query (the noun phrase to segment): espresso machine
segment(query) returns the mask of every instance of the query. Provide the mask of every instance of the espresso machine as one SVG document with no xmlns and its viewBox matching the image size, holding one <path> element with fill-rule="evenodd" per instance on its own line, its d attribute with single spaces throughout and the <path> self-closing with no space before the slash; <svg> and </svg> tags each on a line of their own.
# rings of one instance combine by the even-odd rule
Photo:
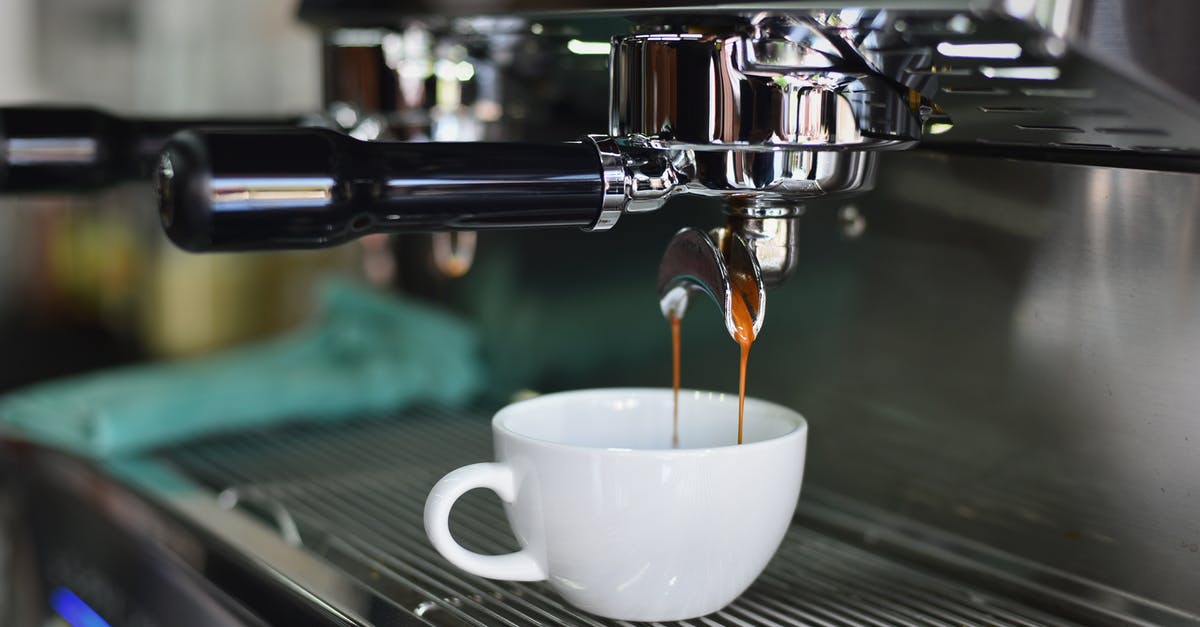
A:
<svg viewBox="0 0 1200 627">
<path fill-rule="evenodd" d="M 668 381 L 666 316 L 686 316 L 683 378 L 687 388 L 731 389 L 735 296 L 754 305 L 750 394 L 797 408 L 812 425 L 807 480 L 792 529 L 771 566 L 739 601 L 694 625 L 1200 625 L 1200 426 L 1194 374 L 1199 347 L 1200 84 L 1185 41 L 1200 12 L 1185 1 L 952 0 L 772 3 L 305 0 L 296 16 L 321 33 L 324 109 L 291 118 L 235 120 L 139 120 L 82 109 L 11 108 L 0 112 L 0 190 L 88 189 L 125 179 L 142 180 L 171 242 L 194 253 L 352 246 L 400 260 L 394 289 L 450 307 L 477 323 L 498 389 L 547 391 L 606 385 L 658 385 Z M 567 606 L 541 584 L 489 581 L 455 571 L 428 544 L 419 524 L 425 493 L 447 469 L 488 456 L 491 399 L 468 411 L 423 407 L 343 422 L 230 433 L 102 463 L 21 441 L 5 448 L 6 589 L 2 607 L 14 625 L 96 614 L 112 625 L 204 624 L 455 625 L 610 624 Z M 471 549 L 497 554 L 516 548 L 495 497 L 472 494 L 454 512 L 455 534 Z"/>
</svg>

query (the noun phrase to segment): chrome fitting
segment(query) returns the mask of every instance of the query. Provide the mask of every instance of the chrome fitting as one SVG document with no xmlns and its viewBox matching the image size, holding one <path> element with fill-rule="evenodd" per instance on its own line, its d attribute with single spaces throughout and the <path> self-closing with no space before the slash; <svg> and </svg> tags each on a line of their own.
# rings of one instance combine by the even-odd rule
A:
<svg viewBox="0 0 1200 627">
<path fill-rule="evenodd" d="M 607 231 L 615 225 L 626 208 L 629 198 L 628 185 L 628 177 L 624 155 L 614 138 L 598 135 L 591 135 L 586 138 L 595 146 L 599 155 L 602 169 L 602 180 L 603 184 L 601 210 L 596 222 L 584 230 L 591 231 Z"/>
</svg>

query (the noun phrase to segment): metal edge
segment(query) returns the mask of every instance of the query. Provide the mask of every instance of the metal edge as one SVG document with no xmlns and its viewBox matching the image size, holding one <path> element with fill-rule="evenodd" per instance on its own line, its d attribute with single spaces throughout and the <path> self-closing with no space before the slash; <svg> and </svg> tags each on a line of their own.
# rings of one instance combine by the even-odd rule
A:
<svg viewBox="0 0 1200 627">
<path fill-rule="evenodd" d="M 807 487 L 794 518 L 802 524 L 837 538 L 870 548 L 872 552 L 928 567 L 935 572 L 957 577 L 962 581 L 1009 597 L 1055 615 L 1093 625 L 1136 625 L 1148 627 L 1163 625 L 1200 625 L 1200 616 L 1029 560 L 883 511 L 851 499 L 817 488 Z"/>
<path fill-rule="evenodd" d="M 0 456 L 11 458 L 16 465 L 77 496 L 123 528 L 139 534 L 167 555 L 169 560 L 258 616 L 261 606 L 282 600 L 286 603 L 302 602 L 311 612 L 305 616 L 325 618 L 321 624 L 366 627 L 373 624 L 424 625 L 428 623 L 405 609 L 378 601 L 377 593 L 302 547 L 289 544 L 279 531 L 238 509 L 223 507 L 216 495 L 186 478 L 164 462 L 137 459 L 137 473 L 119 464 L 100 463 L 26 441 L 0 438 Z M 272 595 L 247 599 L 248 589 L 230 590 L 230 583 L 247 584 L 255 591 Z"/>
<path fill-rule="evenodd" d="M 519 3 L 503 3 L 489 9 L 469 4 L 465 10 L 455 11 L 440 7 L 436 17 L 462 17 L 500 15 L 538 19 L 569 19 L 599 17 L 633 17 L 642 15 L 727 13 L 734 12 L 813 10 L 840 8 L 846 3 L 835 0 L 795 0 L 788 2 L 734 2 L 694 5 L 678 2 L 656 7 L 636 6 L 620 8 L 599 8 L 593 3 L 583 2 L 584 7 L 571 8 L 572 1 L 562 2 L 558 9 L 538 8 L 523 9 L 512 6 Z M 979 0 L 861 0 L 853 3 L 854 8 L 872 9 L 937 10 L 970 11 L 979 7 Z M 395 9 L 379 9 L 377 4 L 367 9 L 347 7 L 339 17 L 346 17 L 351 24 L 373 23 L 381 19 L 412 18 L 430 17 L 431 7 L 407 7 L 398 1 Z M 327 26 L 335 26 L 339 19 L 330 19 L 325 12 L 305 8 L 302 2 L 299 19 Z"/>
</svg>

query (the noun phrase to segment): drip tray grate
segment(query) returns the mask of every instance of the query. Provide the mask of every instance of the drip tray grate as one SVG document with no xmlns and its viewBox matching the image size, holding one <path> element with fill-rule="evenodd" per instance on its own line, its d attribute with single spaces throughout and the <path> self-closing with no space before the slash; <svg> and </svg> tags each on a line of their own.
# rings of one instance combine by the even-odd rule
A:
<svg viewBox="0 0 1200 627">
<path fill-rule="evenodd" d="M 443 474 L 461 465 L 491 459 L 490 428 L 485 415 L 423 410 L 396 417 L 359 420 L 351 423 L 305 425 L 222 437 L 163 452 L 165 459 L 196 480 L 275 520 L 284 534 L 296 534 L 306 547 L 418 618 L 435 625 L 466 625 L 625 624 L 600 619 L 569 608 L 546 585 L 491 581 L 465 574 L 441 559 L 424 536 L 421 513 L 428 490 Z M 872 553 L 796 523 L 767 570 L 744 596 L 724 610 L 680 625 L 820 625 L 1064 625 L 1073 624 L 1011 600 Z M 479 489 L 461 498 L 451 518 L 451 528 L 463 546 L 485 553 L 502 553 L 517 549 L 497 498 Z"/>
</svg>

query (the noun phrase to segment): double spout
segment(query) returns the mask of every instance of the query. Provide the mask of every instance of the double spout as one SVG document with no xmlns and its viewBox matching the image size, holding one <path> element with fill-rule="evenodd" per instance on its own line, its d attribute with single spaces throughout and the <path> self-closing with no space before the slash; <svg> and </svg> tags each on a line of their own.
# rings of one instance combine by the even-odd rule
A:
<svg viewBox="0 0 1200 627">
<path fill-rule="evenodd" d="M 667 320 L 683 318 L 694 295 L 703 295 L 712 300 L 720 310 L 726 330 L 736 342 L 757 337 L 766 316 L 766 286 L 780 284 L 796 270 L 798 221 L 795 216 L 762 218 L 732 215 L 726 226 L 706 231 L 695 228 L 684 228 L 674 235 L 668 244 L 658 268 L 657 287 L 661 311 Z"/>
<path fill-rule="evenodd" d="M 361 141 L 316 129 L 264 132 L 198 131 L 179 136 L 168 145 L 159 168 L 160 206 L 167 231 L 177 243 L 194 251 L 327 246 L 373 232 L 573 226 L 598 231 L 609 229 L 624 215 L 657 210 L 679 195 L 701 195 L 725 200 L 729 223 L 717 230 L 684 229 L 669 243 L 659 271 L 659 293 L 665 315 L 683 315 L 691 296 L 706 293 L 720 308 L 731 336 L 740 332 L 734 305 L 745 304 L 755 333 L 765 316 L 765 286 L 781 282 L 795 269 L 797 217 L 804 199 L 861 191 L 871 187 L 876 150 L 908 148 L 920 139 L 922 122 L 932 107 L 920 94 L 879 71 L 842 38 L 844 33 L 807 18 L 765 12 L 671 32 L 656 28 L 615 38 L 610 59 L 611 95 L 609 134 L 563 144 L 412 144 Z"/>
<path fill-rule="evenodd" d="M 684 228 L 670 240 L 659 267 L 657 285 L 662 314 L 668 319 L 683 319 L 693 296 L 704 295 L 713 301 L 721 312 L 726 330 L 735 341 L 751 342 L 761 329 L 765 315 L 766 295 L 760 267 L 745 240 L 739 233 L 726 229 L 718 229 L 708 232 L 694 228 Z"/>
<path fill-rule="evenodd" d="M 171 137 L 155 166 L 161 222 L 170 238 L 186 250 L 207 251 L 315 248 L 335 245 L 372 233 L 570 226 L 595 231 L 609 230 L 624 215 L 657 210 L 679 195 L 718 197 L 728 206 L 729 223 L 717 230 L 684 229 L 669 243 L 659 271 L 659 292 L 666 315 L 682 315 L 692 294 L 707 294 L 721 307 L 730 335 L 740 332 L 735 304 L 745 304 L 753 332 L 761 326 L 765 308 L 764 286 L 782 282 L 795 268 L 797 215 L 804 199 L 869 189 L 877 150 L 907 148 L 920 139 L 923 120 L 934 108 L 915 90 L 882 73 L 845 40 L 843 31 L 802 16 L 763 12 L 704 21 L 704 28 L 651 29 L 614 38 L 610 60 L 610 122 L 607 134 L 559 144 L 366 142 L 323 128 L 194 128 Z M 167 127 L 101 124 L 122 131 L 62 130 L 37 115 L 0 116 L 0 136 L 9 159 L 0 161 L 0 189 L 27 189 L 99 172 L 105 182 L 131 172 L 104 169 L 103 146 L 159 146 L 163 140 L 127 141 Z M 143 158 L 144 152 L 121 150 L 125 162 Z"/>
</svg>

